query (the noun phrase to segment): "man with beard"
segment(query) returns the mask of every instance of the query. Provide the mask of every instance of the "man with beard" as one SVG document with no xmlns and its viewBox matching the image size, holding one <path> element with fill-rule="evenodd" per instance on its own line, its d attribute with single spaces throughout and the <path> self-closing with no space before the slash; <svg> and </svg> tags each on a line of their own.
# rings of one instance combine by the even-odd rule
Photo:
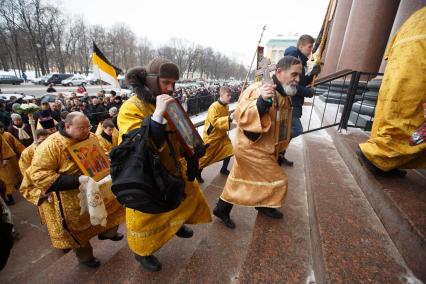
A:
<svg viewBox="0 0 426 284">
<path fill-rule="evenodd" d="M 194 180 L 196 173 L 189 174 L 184 171 L 187 167 L 187 162 L 183 159 L 174 160 L 172 153 L 181 154 L 182 150 L 177 138 L 176 133 L 172 132 L 170 126 L 163 116 L 166 110 L 168 103 L 174 100 L 171 96 L 176 82 L 179 78 L 179 68 L 169 60 L 161 58 L 155 58 L 145 67 L 137 67 L 130 69 L 126 75 L 126 82 L 133 87 L 135 94 L 122 105 L 118 115 L 119 137 L 119 144 L 123 135 L 134 129 L 141 127 L 141 122 L 147 117 L 151 116 L 149 139 L 157 146 L 159 153 L 159 159 L 169 172 L 181 177 L 185 183 L 185 198 L 177 208 L 168 212 L 156 214 L 148 214 L 134 209 L 126 208 L 126 218 L 128 245 L 135 255 L 136 260 L 148 271 L 161 271 L 161 264 L 153 254 L 173 237 L 190 238 L 194 233 L 186 224 L 197 224 L 211 222 L 211 213 L 204 196 L 198 184 Z M 182 174 L 179 174 L 179 168 L 183 168 Z"/>
<path fill-rule="evenodd" d="M 72 112 L 67 115 L 65 122 L 58 124 L 58 132 L 52 134 L 42 143 L 36 149 L 31 165 L 26 171 L 25 179 L 30 178 L 30 182 L 24 180 L 23 184 L 32 184 L 25 197 L 41 209 L 53 247 L 57 249 L 73 249 L 80 263 L 90 267 L 96 267 L 100 266 L 100 261 L 93 256 L 93 249 L 89 241 L 92 237 L 97 236 L 101 240 L 120 241 L 124 236 L 116 231 L 120 223 L 124 221 L 124 209 L 115 198 L 105 203 L 108 218 L 105 227 L 100 225 L 92 225 L 88 212 L 81 214 L 79 188 L 88 188 L 90 183 L 94 185 L 96 181 L 82 174 L 78 166 L 69 156 L 67 148 L 73 145 L 88 139 L 97 139 L 95 135 L 90 132 L 91 126 L 88 118 L 82 112 Z"/>
<path fill-rule="evenodd" d="M 281 207 L 287 191 L 287 176 L 279 166 L 277 162 L 277 154 L 281 149 L 276 144 L 279 139 L 275 126 L 277 122 L 277 112 L 284 108 L 289 109 L 290 101 L 289 96 L 296 95 L 297 87 L 302 70 L 302 62 L 297 58 L 290 56 L 285 56 L 276 65 L 276 71 L 272 78 L 274 83 L 256 83 L 247 88 L 240 96 L 235 112 L 234 117 L 237 124 L 234 152 L 234 163 L 221 196 L 213 212 L 215 216 L 221 219 L 228 228 L 235 229 L 235 224 L 229 216 L 233 204 L 257 208 L 258 212 L 272 218 L 279 219 L 283 217 L 282 213 L 275 208 Z"/>
<path fill-rule="evenodd" d="M 297 47 L 291 46 L 285 50 L 284 56 L 292 56 L 298 58 L 302 63 L 303 67 L 296 95 L 291 98 L 292 105 L 293 109 L 292 116 L 292 120 L 291 137 L 292 139 L 302 134 L 303 130 L 302 124 L 300 119 L 302 115 L 302 109 L 304 102 L 304 97 L 311 98 L 314 94 L 314 89 L 305 87 L 311 83 L 314 76 L 320 73 L 320 66 L 316 64 L 308 76 L 307 71 L 307 60 L 311 53 L 313 48 L 314 40 L 310 35 L 302 35 L 298 40 Z M 286 159 L 285 156 L 285 151 L 279 156 L 279 164 L 283 163 L 288 166 L 293 166 L 293 162 Z"/>
</svg>

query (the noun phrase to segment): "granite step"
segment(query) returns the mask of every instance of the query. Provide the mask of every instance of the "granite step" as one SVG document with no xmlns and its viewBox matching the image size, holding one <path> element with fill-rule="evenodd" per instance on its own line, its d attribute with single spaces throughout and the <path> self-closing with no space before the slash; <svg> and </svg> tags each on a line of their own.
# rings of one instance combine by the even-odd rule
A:
<svg viewBox="0 0 426 284">
<path fill-rule="evenodd" d="M 100 269 L 86 282 L 91 283 L 169 283 L 176 280 L 180 271 L 184 268 L 201 242 L 206 238 L 210 224 L 203 224 L 199 225 L 189 225 L 194 231 L 194 236 L 190 239 L 183 239 L 176 237 L 171 240 L 155 254 L 162 264 L 162 271 L 153 273 L 144 270 L 134 258 L 134 253 L 128 248 L 127 244 L 119 251 Z M 205 183 L 201 185 L 209 206 L 213 208 L 217 199 L 226 180 L 224 176 L 218 174 L 221 165 L 218 163 L 206 168 L 203 172 Z"/>
<path fill-rule="evenodd" d="M 185 268 L 180 272 L 176 282 L 181 283 L 230 283 L 235 281 L 247 252 L 247 248 L 250 243 L 257 212 L 254 208 L 235 206 L 230 215 L 236 223 L 236 228 L 233 230 L 227 228 L 218 218 L 214 217 L 213 221 L 209 226 L 206 237 L 200 243 Z M 223 188 L 212 185 L 217 193 L 216 198 L 219 196 Z"/>
<path fill-rule="evenodd" d="M 17 191 L 14 195 L 17 204 L 9 207 L 13 215 L 13 219 L 16 231 L 20 236 L 19 240 L 15 241 L 14 245 L 5 268 L 0 272 L 0 283 L 21 283 L 62 257 L 64 254 L 61 250 L 57 250 L 52 247 L 48 234 L 47 229 L 41 222 L 37 208 L 32 204 L 24 199 Z"/>
<path fill-rule="evenodd" d="M 343 159 L 371 205 L 385 227 L 394 243 L 405 260 L 408 266 L 419 279 L 426 282 L 426 201 L 426 177 L 421 170 L 408 170 L 407 176 L 403 178 L 378 176 L 375 176 L 366 169 L 359 160 L 356 154 L 359 143 L 365 142 L 369 136 L 362 132 L 352 129 L 350 133 L 345 135 L 334 132 L 334 142 Z"/>
<path fill-rule="evenodd" d="M 313 255 L 316 283 L 416 283 L 416 280 L 379 218 L 373 209 L 333 144 L 332 138 L 324 130 L 303 136 L 306 161 L 306 168 L 309 208 L 309 213 L 316 222 L 312 224 Z"/>
<path fill-rule="evenodd" d="M 89 268 L 79 263 L 74 253 L 70 252 L 58 259 L 49 266 L 44 269 L 41 269 L 37 274 L 30 278 L 26 279 L 20 283 L 29 283 L 33 284 L 38 283 L 83 283 L 91 277 L 97 270 L 102 269 L 103 265 L 123 247 L 126 245 L 125 239 L 118 242 L 114 242 L 109 240 L 100 241 L 95 237 L 90 240 L 90 242 L 93 248 L 93 253 L 101 262 L 101 266 L 98 268 Z M 119 232 L 125 233 L 122 224 L 119 229 Z"/>
<path fill-rule="evenodd" d="M 303 148 L 301 137 L 293 139 L 286 155 L 288 159 L 294 161 L 294 167 L 282 167 L 289 178 L 289 185 L 286 199 L 281 209 L 284 215 L 283 220 L 274 220 L 261 215 L 257 216 L 252 238 L 245 261 L 239 273 L 238 279 L 240 283 L 313 283 L 315 279 L 313 272 L 311 256 L 312 252 L 308 211 Z"/>
</svg>

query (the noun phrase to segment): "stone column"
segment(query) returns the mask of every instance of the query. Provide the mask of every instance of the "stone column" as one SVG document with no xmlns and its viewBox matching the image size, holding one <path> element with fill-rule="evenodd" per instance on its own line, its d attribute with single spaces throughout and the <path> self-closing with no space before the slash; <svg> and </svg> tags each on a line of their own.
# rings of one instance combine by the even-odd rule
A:
<svg viewBox="0 0 426 284">
<path fill-rule="evenodd" d="M 395 34 L 406 20 L 416 11 L 425 6 L 426 6 L 426 0 L 401 0 L 395 18 L 392 28 L 387 44 L 387 46 Z M 382 59 L 382 60 L 379 72 L 384 72 L 387 62 L 386 60 Z"/>
<path fill-rule="evenodd" d="M 372 72 L 377 72 L 379 68 L 397 10 L 399 4 L 399 0 L 353 0 L 341 52 L 337 66 L 337 70 L 347 69 L 351 69 L 359 71 Z"/>
<path fill-rule="evenodd" d="M 352 0 L 339 0 L 337 4 L 332 25 L 328 39 L 326 51 L 323 56 L 324 65 L 320 76 L 323 77 L 340 70 L 336 70 L 341 50 L 342 45 L 344 38 L 350 12 L 352 4 Z"/>
</svg>

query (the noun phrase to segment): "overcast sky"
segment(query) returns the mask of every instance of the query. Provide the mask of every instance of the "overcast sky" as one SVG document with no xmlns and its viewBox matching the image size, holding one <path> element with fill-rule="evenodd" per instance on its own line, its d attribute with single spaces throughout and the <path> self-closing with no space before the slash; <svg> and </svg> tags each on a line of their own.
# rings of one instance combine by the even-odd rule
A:
<svg viewBox="0 0 426 284">
<path fill-rule="evenodd" d="M 173 37 L 182 38 L 206 46 L 210 46 L 214 49 L 223 53 L 246 65 L 249 65 L 263 26 L 267 25 L 262 44 L 275 37 L 279 34 L 288 35 L 289 33 L 308 34 L 316 37 L 319 33 L 329 0 L 267 0 L 253 1 L 215 0 L 208 1 L 198 0 L 147 0 L 122 0 L 116 1 L 94 0 L 57 0 L 66 15 L 83 16 L 87 24 L 100 24 L 108 28 L 118 21 L 127 24 L 135 33 L 139 37 L 146 37 L 156 47 L 160 46 Z"/>
</svg>

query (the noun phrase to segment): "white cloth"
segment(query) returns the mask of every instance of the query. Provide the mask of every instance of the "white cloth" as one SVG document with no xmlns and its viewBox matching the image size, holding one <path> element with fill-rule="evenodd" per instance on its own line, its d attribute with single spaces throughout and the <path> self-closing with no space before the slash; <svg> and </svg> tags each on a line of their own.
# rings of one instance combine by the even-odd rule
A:
<svg viewBox="0 0 426 284">
<path fill-rule="evenodd" d="M 100 225 L 105 227 L 107 223 L 107 213 L 103 197 L 99 188 L 100 183 L 101 185 L 102 179 L 99 183 L 87 176 L 80 176 L 79 179 L 80 184 L 79 188 L 80 192 L 78 196 L 80 200 L 80 206 L 81 208 L 80 215 L 88 211 L 90 217 L 90 221 L 92 225 Z"/>
<path fill-rule="evenodd" d="M 15 125 L 13 125 L 14 128 L 18 130 L 18 139 L 21 140 L 26 140 L 31 138 L 28 133 L 24 130 L 24 126 L 23 124 L 21 128 L 20 128 Z"/>
</svg>

